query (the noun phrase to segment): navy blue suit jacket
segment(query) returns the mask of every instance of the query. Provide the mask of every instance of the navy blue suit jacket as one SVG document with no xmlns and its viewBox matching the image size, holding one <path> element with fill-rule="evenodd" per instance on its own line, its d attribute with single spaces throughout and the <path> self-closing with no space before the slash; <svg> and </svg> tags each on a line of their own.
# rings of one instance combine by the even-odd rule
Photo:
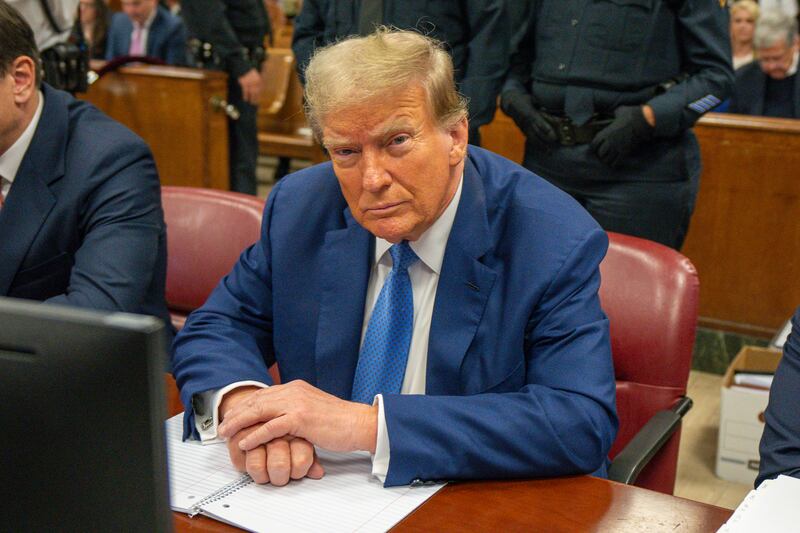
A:
<svg viewBox="0 0 800 533">
<path fill-rule="evenodd" d="M 145 55 L 162 59 L 168 64 L 175 65 L 186 65 L 187 51 L 187 32 L 183 21 L 161 6 L 157 6 L 157 13 L 149 30 Z M 129 54 L 133 24 L 130 18 L 124 13 L 113 14 L 111 25 L 108 32 L 106 58 L 108 60 Z"/>
<path fill-rule="evenodd" d="M 754 61 L 742 67 L 736 71 L 736 80 L 728 108 L 728 112 L 749 115 L 762 116 L 764 113 L 767 76 L 761 69 L 758 61 Z M 794 115 L 784 118 L 800 118 L 800 81 L 795 80 L 793 100 L 794 106 Z"/>
<path fill-rule="evenodd" d="M 166 271 L 166 238 L 157 172 L 149 149 L 141 139 L 88 104 L 43 84 L 44 106 L 40 120 L 0 214 L 0 295 L 96 309 L 156 315 L 170 323 L 164 297 Z"/>
<path fill-rule="evenodd" d="M 768 407 L 765 412 L 765 426 L 760 445 L 760 463 L 759 474 L 755 484 L 757 487 L 762 481 L 784 474 L 800 478 L 800 308 L 798 308 L 792 319 L 792 330 L 784 346 L 782 359 L 777 370 L 771 387 Z"/>
<path fill-rule="evenodd" d="M 616 434 L 615 389 L 607 319 L 598 302 L 599 264 L 607 248 L 607 235 L 572 198 L 518 165 L 471 145 L 465 167 L 462 194 L 443 260 L 430 329 L 426 375 L 426 395 L 383 395 L 391 454 L 386 486 L 410 483 L 414 479 L 539 477 L 596 472 L 604 475 L 606 455 Z M 186 410 L 185 435 L 193 434 L 192 395 L 242 380 L 271 381 L 266 369 L 277 360 L 283 381 L 300 379 L 344 399 L 349 399 L 359 352 L 367 285 L 374 253 L 374 237 L 352 218 L 329 162 L 286 177 L 272 191 L 265 210 L 261 240 L 247 250 L 200 310 L 193 313 L 174 343 L 173 368 Z"/>
</svg>

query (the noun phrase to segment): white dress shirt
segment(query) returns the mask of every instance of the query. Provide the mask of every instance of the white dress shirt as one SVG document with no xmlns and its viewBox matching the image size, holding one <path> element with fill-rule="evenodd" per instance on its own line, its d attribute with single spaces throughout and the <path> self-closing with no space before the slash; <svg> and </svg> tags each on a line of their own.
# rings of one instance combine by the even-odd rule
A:
<svg viewBox="0 0 800 533">
<path fill-rule="evenodd" d="M 17 10 L 32 28 L 38 49 L 42 51 L 58 43 L 64 42 L 68 39 L 75 21 L 79 0 L 47 0 L 47 4 L 57 25 L 61 32 L 56 32 L 49 23 L 39 2 L 35 0 L 7 0 L 7 3 Z"/>
<path fill-rule="evenodd" d="M 39 103 L 32 119 L 26 128 L 20 136 L 5 153 L 0 155 L 0 176 L 2 176 L 2 185 L 0 189 L 3 198 L 7 197 L 22 161 L 28 149 L 33 137 L 40 119 L 44 103 L 44 98 L 42 92 L 38 91 Z"/>
<path fill-rule="evenodd" d="M 463 184 L 463 175 L 453 198 L 443 213 L 419 239 L 409 244 L 420 260 L 411 265 L 408 270 L 412 287 L 414 310 L 412 336 L 404 378 L 401 390 L 401 394 L 424 394 L 426 389 L 426 378 L 428 343 L 431 322 L 440 272 L 447 243 L 460 200 Z M 217 437 L 218 409 L 223 395 L 233 388 L 249 385 L 267 387 L 265 383 L 246 381 L 231 384 L 221 389 L 200 394 L 200 408 L 195 410 L 195 424 L 204 445 L 220 441 Z M 361 339 L 362 343 L 373 309 L 385 280 L 392 268 L 392 259 L 388 251 L 392 243 L 376 237 L 374 258 L 367 289 Z M 389 438 L 381 394 L 375 396 L 379 406 L 378 429 L 372 474 L 384 481 L 389 468 L 390 456 Z"/>
</svg>

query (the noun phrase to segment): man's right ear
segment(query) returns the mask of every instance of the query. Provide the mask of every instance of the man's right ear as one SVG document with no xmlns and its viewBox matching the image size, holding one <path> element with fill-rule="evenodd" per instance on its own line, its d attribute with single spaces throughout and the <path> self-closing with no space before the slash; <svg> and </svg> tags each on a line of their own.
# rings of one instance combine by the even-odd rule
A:
<svg viewBox="0 0 800 533">
<path fill-rule="evenodd" d="M 37 84 L 37 66 L 35 61 L 28 56 L 20 56 L 13 61 L 11 65 L 10 72 L 14 81 L 13 91 L 15 102 L 19 105 L 25 104 L 31 99 L 38 89 Z"/>
</svg>

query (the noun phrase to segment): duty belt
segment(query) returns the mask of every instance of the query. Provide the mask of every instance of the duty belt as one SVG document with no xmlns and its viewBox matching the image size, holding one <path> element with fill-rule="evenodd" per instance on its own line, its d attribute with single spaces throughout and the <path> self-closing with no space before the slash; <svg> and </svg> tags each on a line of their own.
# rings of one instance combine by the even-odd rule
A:
<svg viewBox="0 0 800 533">
<path fill-rule="evenodd" d="M 596 114 L 586 123 L 579 126 L 573 123 L 569 117 L 561 115 L 552 114 L 542 109 L 538 109 L 542 116 L 553 128 L 558 138 L 557 141 L 564 146 L 572 146 L 578 144 L 587 144 L 591 142 L 596 134 L 610 124 L 614 118 L 609 115 Z"/>
</svg>

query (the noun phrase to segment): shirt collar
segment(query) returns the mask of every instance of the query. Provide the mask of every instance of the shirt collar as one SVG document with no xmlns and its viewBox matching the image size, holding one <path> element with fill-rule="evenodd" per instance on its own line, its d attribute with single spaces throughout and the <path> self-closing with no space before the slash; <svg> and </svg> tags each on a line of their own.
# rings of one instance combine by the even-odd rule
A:
<svg viewBox="0 0 800 533">
<path fill-rule="evenodd" d="M 418 240 L 409 243 L 412 249 L 423 263 L 438 275 L 440 271 L 446 246 L 454 221 L 461 195 L 463 184 L 463 174 L 461 175 L 458 187 L 448 206 L 439 218 L 422 234 Z M 392 243 L 384 239 L 375 237 L 375 254 L 374 261 L 377 265 L 392 245 Z"/>
<path fill-rule="evenodd" d="M 149 30 L 157 14 L 158 10 L 158 6 L 157 4 L 149 16 L 141 26 L 142 30 L 143 29 Z M 139 27 L 138 23 L 134 22 L 133 24 L 134 28 Z"/>
<path fill-rule="evenodd" d="M 39 102 L 33 118 L 20 136 L 8 150 L 4 154 L 0 155 L 0 173 L 9 183 L 13 183 L 19 168 L 31 142 L 42 113 L 44 101 L 44 97 L 41 91 L 38 90 Z"/>
<path fill-rule="evenodd" d="M 791 65 L 788 71 L 787 72 L 787 77 L 794 75 L 797 71 L 798 69 L 798 65 L 800 57 L 800 52 L 795 52 L 793 55 L 793 60 Z"/>
</svg>

